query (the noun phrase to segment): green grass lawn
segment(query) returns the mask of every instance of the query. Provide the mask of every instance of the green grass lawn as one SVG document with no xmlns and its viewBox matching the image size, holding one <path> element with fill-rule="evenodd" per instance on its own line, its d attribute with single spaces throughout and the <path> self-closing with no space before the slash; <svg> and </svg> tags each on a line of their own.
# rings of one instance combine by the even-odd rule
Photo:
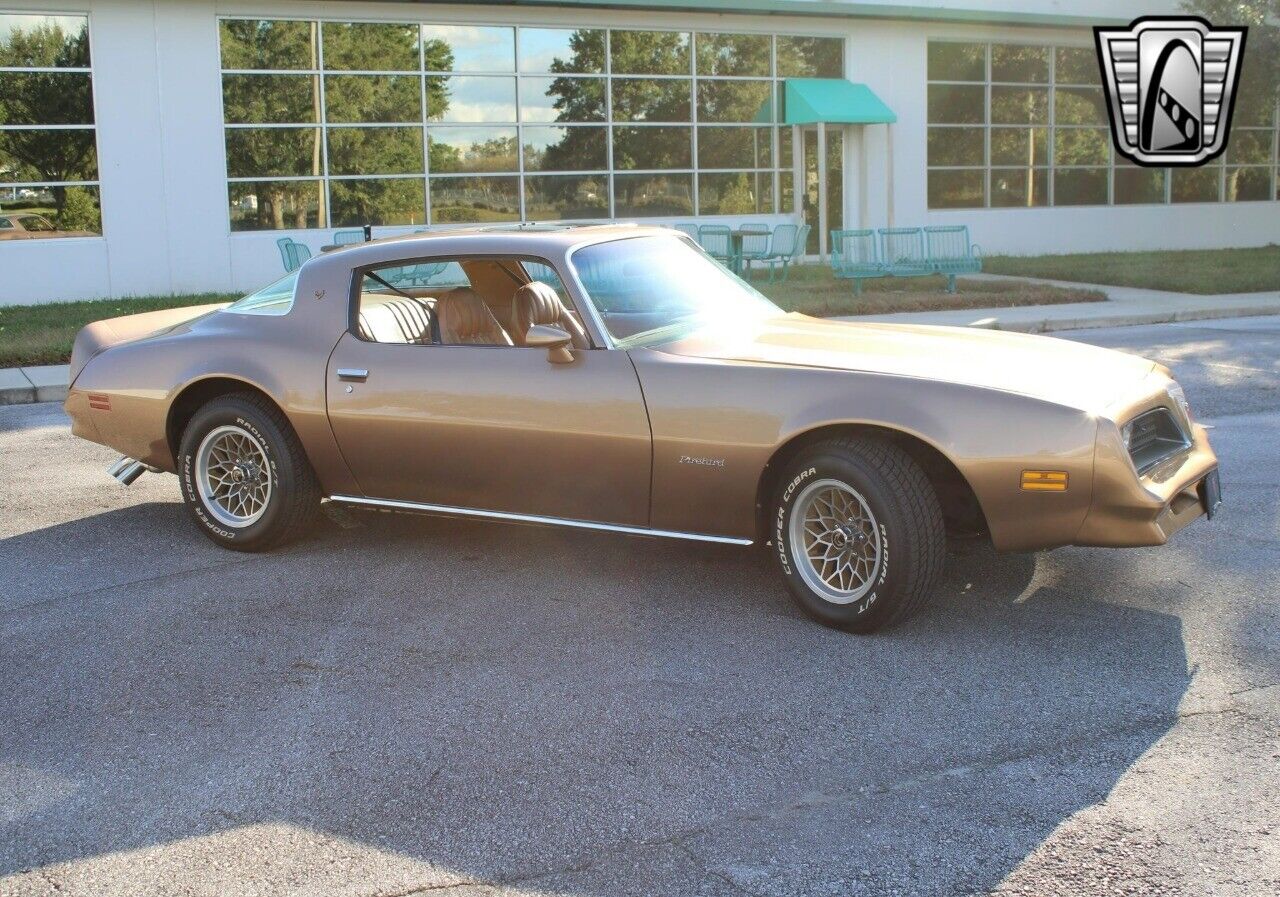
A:
<svg viewBox="0 0 1280 897">
<path fill-rule="evenodd" d="M 216 294 L 196 294 L 164 297 L 148 297 L 0 307 L 0 367 L 65 363 L 69 358 L 75 335 L 82 326 L 95 320 L 169 308 L 233 301 L 240 297 Z"/>
<path fill-rule="evenodd" d="M 991 256 L 983 259 L 983 271 L 990 273 L 1024 276 L 1076 282 L 1137 287 L 1206 295 L 1280 290 L 1280 244 L 1262 247 L 1239 249 L 1099 253 L 1041 256 Z"/>
<path fill-rule="evenodd" d="M 902 312 L 1056 304 L 1106 300 L 1099 291 L 958 278 L 956 295 L 945 293 L 945 277 L 885 278 L 864 281 L 862 296 L 854 296 L 852 281 L 834 279 L 829 266 L 805 265 L 792 268 L 787 281 L 770 284 L 759 274 L 752 284 L 784 309 L 821 317 Z"/>
</svg>

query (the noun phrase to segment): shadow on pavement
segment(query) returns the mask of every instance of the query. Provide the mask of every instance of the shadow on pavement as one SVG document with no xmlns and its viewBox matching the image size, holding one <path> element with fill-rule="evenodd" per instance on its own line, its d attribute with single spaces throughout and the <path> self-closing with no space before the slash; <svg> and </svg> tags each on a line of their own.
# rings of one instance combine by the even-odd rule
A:
<svg viewBox="0 0 1280 897">
<path fill-rule="evenodd" d="M 1172 724 L 1189 679 L 1179 619 L 1082 595 L 1038 572 L 1038 558 L 970 550 L 953 558 L 937 602 L 913 623 L 887 634 L 861 638 L 821 629 L 793 610 L 765 552 L 492 525 L 379 517 L 350 532 L 328 531 L 287 551 L 255 557 L 224 553 L 205 543 L 174 504 L 144 504 L 0 541 L 0 565 L 14 573 L 0 616 L 0 808 L 0 891 L 27 870 L 98 893 L 158 890 L 359 893 L 484 881 L 561 894 L 863 892 L 946 893 L 993 888 L 1065 819 L 1104 798 L 1117 780 Z"/>
</svg>

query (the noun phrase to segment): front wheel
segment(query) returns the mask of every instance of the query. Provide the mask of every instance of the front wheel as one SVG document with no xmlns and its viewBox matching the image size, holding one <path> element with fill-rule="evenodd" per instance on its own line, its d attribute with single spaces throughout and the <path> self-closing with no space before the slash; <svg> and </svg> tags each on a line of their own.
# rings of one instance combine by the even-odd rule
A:
<svg viewBox="0 0 1280 897">
<path fill-rule="evenodd" d="M 939 577 L 945 554 L 945 530 L 939 501 L 924 471 L 904 450 L 885 440 L 853 436 L 819 442 L 802 452 L 785 472 L 775 498 L 773 521 L 773 544 L 780 566 L 794 599 L 805 612 L 825 625 L 856 632 L 870 632 L 900 623 L 920 611 Z"/>
<path fill-rule="evenodd" d="M 177 463 L 185 506 L 203 533 L 217 544 L 237 551 L 263 551 L 298 536 L 314 519 L 321 500 L 316 478 L 284 414 L 268 401 L 248 392 L 215 398 L 195 413 L 183 434 Z"/>
</svg>

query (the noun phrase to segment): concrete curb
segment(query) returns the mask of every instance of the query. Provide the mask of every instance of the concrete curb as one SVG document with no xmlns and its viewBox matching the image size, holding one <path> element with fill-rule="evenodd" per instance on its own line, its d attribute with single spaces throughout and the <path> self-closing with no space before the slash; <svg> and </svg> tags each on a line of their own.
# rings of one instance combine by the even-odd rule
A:
<svg viewBox="0 0 1280 897">
<path fill-rule="evenodd" d="M 1004 331 L 1041 334 L 1060 331 L 1148 325 L 1232 318 L 1277 315 L 1280 311 L 1275 305 L 1217 309 L 1191 309 L 1154 313 L 1135 313 L 1121 312 L 1108 316 L 1049 318 L 1014 321 L 1002 321 L 996 320 L 984 328 Z M 873 316 L 840 318 L 847 321 L 871 321 Z M 918 323 L 930 323 L 922 320 Z"/>
<path fill-rule="evenodd" d="M 17 368 L 0 369 L 0 406 L 44 402 L 64 401 L 68 392 L 69 365 L 48 365 Z"/>
<path fill-rule="evenodd" d="M 34 402 L 36 393 L 35 387 L 19 368 L 0 369 L 0 405 L 26 404 Z"/>
</svg>

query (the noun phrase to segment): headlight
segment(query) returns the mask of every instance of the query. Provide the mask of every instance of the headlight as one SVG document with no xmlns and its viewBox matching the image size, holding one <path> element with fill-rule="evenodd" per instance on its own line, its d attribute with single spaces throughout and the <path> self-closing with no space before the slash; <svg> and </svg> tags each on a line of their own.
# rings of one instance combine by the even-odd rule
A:
<svg viewBox="0 0 1280 897">
<path fill-rule="evenodd" d="M 1183 389 L 1178 383 L 1172 383 L 1167 388 L 1167 393 L 1181 410 L 1188 423 L 1192 421 L 1192 417 L 1187 399 Z"/>
</svg>

